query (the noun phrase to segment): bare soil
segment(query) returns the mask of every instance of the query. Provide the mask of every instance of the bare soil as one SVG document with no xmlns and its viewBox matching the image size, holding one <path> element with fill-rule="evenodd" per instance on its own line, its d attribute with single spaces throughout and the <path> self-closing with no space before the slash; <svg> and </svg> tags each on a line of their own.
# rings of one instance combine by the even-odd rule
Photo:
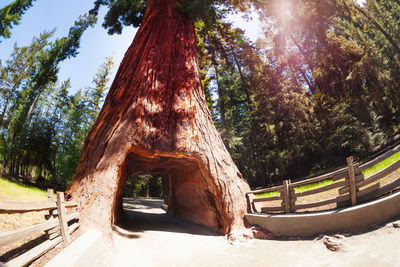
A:
<svg viewBox="0 0 400 267">
<path fill-rule="evenodd" d="M 114 249 L 104 261 L 104 265 L 111 266 L 268 266 L 396 266 L 400 266 L 400 229 L 394 227 L 390 224 L 365 233 L 357 234 L 346 233 L 346 251 L 332 252 L 326 248 L 321 237 L 307 240 L 302 239 L 286 240 L 282 239 L 268 240 L 259 240 L 255 239 L 231 244 L 224 237 L 209 229 L 189 223 L 167 214 L 160 207 L 163 201 L 151 199 L 124 199 L 124 205 L 125 217 L 114 229 L 113 235 Z"/>
</svg>

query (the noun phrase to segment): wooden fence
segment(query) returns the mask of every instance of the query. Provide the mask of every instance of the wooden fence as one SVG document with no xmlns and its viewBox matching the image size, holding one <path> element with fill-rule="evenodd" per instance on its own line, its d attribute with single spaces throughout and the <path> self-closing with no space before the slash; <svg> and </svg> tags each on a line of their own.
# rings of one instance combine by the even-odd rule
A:
<svg viewBox="0 0 400 267">
<path fill-rule="evenodd" d="M 6 266 L 24 266 L 30 263 L 61 243 L 68 244 L 71 240 L 70 234 L 74 232 L 79 226 L 78 220 L 79 216 L 79 212 L 66 213 L 66 208 L 73 208 L 77 206 L 77 203 L 73 202 L 64 202 L 64 192 L 57 192 L 57 200 L 54 200 L 54 193 L 52 189 L 48 189 L 48 201 L 44 202 L 30 203 L 7 202 L 0 201 L 0 213 L 19 213 L 48 210 L 50 212 L 45 216 L 46 221 L 40 224 L 33 225 L 22 229 L 15 230 L 10 232 L 0 233 L 0 247 L 6 245 L 23 240 L 28 238 L 37 236 L 45 232 L 47 236 L 46 241 L 45 241 L 26 252 L 12 259 L 6 263 Z M 68 226 L 68 222 L 72 222 L 70 226 Z"/>
<path fill-rule="evenodd" d="M 288 213 L 315 208 L 330 204 L 336 204 L 336 207 L 354 206 L 354 205 L 375 199 L 390 192 L 400 186 L 400 178 L 383 186 L 376 182 L 400 168 L 400 160 L 396 162 L 384 169 L 366 178 L 362 173 L 365 170 L 386 159 L 392 155 L 400 151 L 400 146 L 397 147 L 362 165 L 353 163 L 352 157 L 347 158 L 347 167 L 313 178 L 291 183 L 291 180 L 284 180 L 282 185 L 248 192 L 247 196 L 250 206 L 250 211 L 253 213 L 257 212 L 270 213 L 277 213 L 281 212 Z M 338 196 L 310 203 L 296 203 L 298 198 L 326 192 L 334 189 L 338 189 Z M 301 186 L 326 180 L 329 179 L 333 180 L 332 184 L 302 192 L 296 192 L 295 188 Z M 269 197 L 256 197 L 255 194 L 278 191 L 280 195 Z M 270 204 L 279 201 L 279 206 Z"/>
</svg>

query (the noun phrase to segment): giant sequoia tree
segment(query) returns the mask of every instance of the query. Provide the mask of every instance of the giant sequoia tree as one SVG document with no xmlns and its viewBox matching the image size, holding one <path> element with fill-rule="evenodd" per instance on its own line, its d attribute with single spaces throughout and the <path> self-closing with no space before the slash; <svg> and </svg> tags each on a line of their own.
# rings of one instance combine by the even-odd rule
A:
<svg viewBox="0 0 400 267">
<path fill-rule="evenodd" d="M 74 182 L 69 190 L 73 198 L 80 201 L 82 223 L 88 227 L 99 227 L 107 230 L 118 217 L 122 207 L 122 199 L 123 187 L 128 176 L 132 174 L 162 174 L 169 186 L 169 208 L 174 214 L 187 219 L 216 229 L 226 234 L 239 234 L 244 228 L 243 218 L 246 211 L 245 193 L 249 188 L 231 158 L 213 124 L 202 87 L 196 52 L 196 44 L 193 22 L 196 12 L 202 11 L 206 25 L 211 25 L 216 15 L 214 1 L 183 1 L 179 3 L 175 0 L 119 1 L 100 1 L 95 1 L 96 7 L 92 12 L 97 13 L 99 5 L 109 5 L 110 9 L 106 17 L 105 26 L 112 32 L 120 32 L 123 24 L 141 25 L 123 60 L 100 113 L 86 140 L 76 172 Z"/>
</svg>

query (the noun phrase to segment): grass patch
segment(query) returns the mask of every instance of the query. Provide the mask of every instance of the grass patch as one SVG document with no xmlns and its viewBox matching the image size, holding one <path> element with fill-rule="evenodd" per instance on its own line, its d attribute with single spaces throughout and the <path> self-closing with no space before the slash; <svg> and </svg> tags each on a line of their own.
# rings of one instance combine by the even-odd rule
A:
<svg viewBox="0 0 400 267">
<path fill-rule="evenodd" d="M 47 191 L 31 186 L 11 181 L 0 176 L 0 200 L 7 201 L 15 201 L 19 202 L 28 201 L 46 201 L 48 197 L 47 196 Z"/>
<path fill-rule="evenodd" d="M 314 189 L 319 188 L 332 184 L 336 182 L 341 182 L 342 180 L 343 179 L 336 181 L 331 180 L 333 179 L 327 179 L 325 180 L 320 181 L 313 183 L 304 185 L 296 187 L 295 188 L 296 193 L 298 193 L 308 191 Z"/>
<path fill-rule="evenodd" d="M 296 193 L 298 193 L 311 190 L 314 189 L 323 187 L 334 183 L 343 181 L 343 179 L 336 181 L 331 180 L 333 179 L 329 179 L 325 180 L 317 182 L 296 187 L 295 188 Z M 258 194 L 255 194 L 256 197 L 265 198 L 271 197 L 278 196 L 280 195 L 278 191 L 275 191 L 271 192 L 262 193 Z"/>
<path fill-rule="evenodd" d="M 263 193 L 255 194 L 256 197 L 263 198 L 267 198 L 277 196 L 278 196 L 281 194 L 277 191 L 273 191 L 271 192 L 267 192 Z"/>
<path fill-rule="evenodd" d="M 400 160 L 400 152 L 397 152 L 397 153 L 371 167 L 363 171 L 364 176 L 367 177 L 368 177 L 382 170 Z"/>
</svg>

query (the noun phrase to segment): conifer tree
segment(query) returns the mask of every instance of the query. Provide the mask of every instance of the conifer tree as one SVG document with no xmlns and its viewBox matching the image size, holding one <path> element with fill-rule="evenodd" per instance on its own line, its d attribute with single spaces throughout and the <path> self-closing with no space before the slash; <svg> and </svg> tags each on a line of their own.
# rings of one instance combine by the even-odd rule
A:
<svg viewBox="0 0 400 267">
<path fill-rule="evenodd" d="M 92 14 L 96 14 L 101 5 L 110 6 L 104 26 L 108 28 L 110 33 L 121 31 L 123 25 L 141 25 L 131 46 L 126 53 L 97 120 L 86 140 L 76 173 L 74 182 L 69 192 L 82 203 L 82 221 L 84 225 L 106 229 L 110 229 L 110 223 L 116 220 L 122 209 L 122 190 L 128 175 L 135 173 L 162 174 L 169 185 L 169 210 L 177 215 L 197 223 L 203 224 L 218 230 L 225 234 L 243 234 L 246 205 L 245 193 L 249 188 L 231 158 L 213 124 L 202 87 L 196 52 L 194 21 L 201 20 L 207 27 L 211 27 L 218 17 L 217 6 L 224 4 L 239 8 L 246 8 L 246 1 L 221 1 L 131 0 L 129 1 L 96 1 Z"/>
<path fill-rule="evenodd" d="M 0 10 L 0 36 L 2 36 L 5 38 L 9 38 L 11 35 L 10 29 L 19 23 L 24 12 L 32 6 L 35 0 L 14 0 L 14 1 L 6 6 Z"/>
</svg>

